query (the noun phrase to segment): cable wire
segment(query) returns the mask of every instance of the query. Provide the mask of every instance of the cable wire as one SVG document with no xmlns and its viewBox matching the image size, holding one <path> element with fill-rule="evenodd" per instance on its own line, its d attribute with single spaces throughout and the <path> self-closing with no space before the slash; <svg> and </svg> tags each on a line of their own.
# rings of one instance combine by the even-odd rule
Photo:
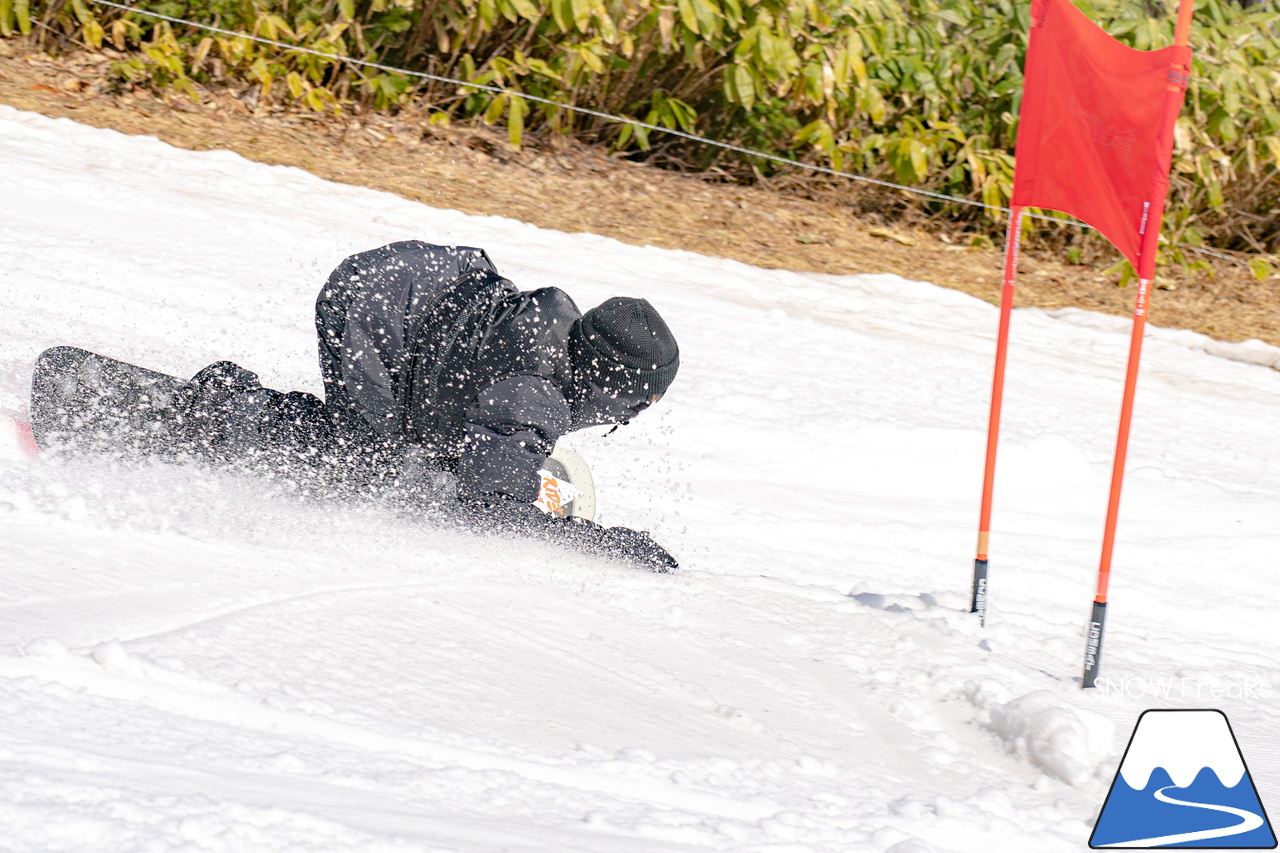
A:
<svg viewBox="0 0 1280 853">
<path fill-rule="evenodd" d="M 794 167 L 938 200 L 1011 214 L 1010 208 L 900 184 L 831 168 L 757 150 L 673 128 L 664 127 L 637 119 L 569 104 L 499 86 L 469 82 L 455 78 L 396 67 L 297 45 L 146 10 L 109 0 L 90 0 L 97 4 L 211 32 L 357 66 L 519 98 L 581 114 L 675 136 L 694 142 Z M 1094 230 L 1093 226 L 1076 219 L 1067 219 L 1041 214 L 1023 213 L 1030 218 Z M 1238 259 L 1219 252 L 1180 242 L 1181 247 L 1240 264 Z"/>
<path fill-rule="evenodd" d="M 941 200 L 1010 213 L 1009 208 L 895 183 L 805 162 L 713 139 L 678 129 L 665 127 L 636 119 L 569 104 L 499 86 L 469 82 L 445 76 L 395 67 L 239 32 L 159 13 L 147 11 L 109 0 L 91 0 L 98 4 L 212 32 L 363 67 L 520 98 L 613 122 L 618 122 L 676 136 L 695 142 L 796 167 Z M 1072 222 L 1044 215 L 1036 217 L 1058 222 Z"/>
</svg>

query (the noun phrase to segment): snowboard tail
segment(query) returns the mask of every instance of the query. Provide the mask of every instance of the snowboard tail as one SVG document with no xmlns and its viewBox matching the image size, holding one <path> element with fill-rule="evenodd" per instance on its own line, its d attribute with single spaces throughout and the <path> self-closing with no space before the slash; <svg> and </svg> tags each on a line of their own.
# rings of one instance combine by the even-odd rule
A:
<svg viewBox="0 0 1280 853">
<path fill-rule="evenodd" d="M 32 435 L 41 450 L 64 449 L 79 451 L 155 454 L 171 449 L 171 427 L 178 421 L 181 392 L 189 386 L 186 381 L 77 348 L 64 346 L 45 350 L 37 359 L 33 373 L 30 411 Z"/>
</svg>

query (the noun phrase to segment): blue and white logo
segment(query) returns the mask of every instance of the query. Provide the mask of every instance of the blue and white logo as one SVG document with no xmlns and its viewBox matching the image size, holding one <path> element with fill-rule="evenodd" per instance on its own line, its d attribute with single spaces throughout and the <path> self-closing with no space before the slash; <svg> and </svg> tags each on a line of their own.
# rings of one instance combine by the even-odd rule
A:
<svg viewBox="0 0 1280 853">
<path fill-rule="evenodd" d="M 1090 848 L 1200 848 L 1273 849 L 1278 844 L 1225 714 L 1216 710 L 1148 710 L 1141 714 L 1090 839 Z"/>
</svg>

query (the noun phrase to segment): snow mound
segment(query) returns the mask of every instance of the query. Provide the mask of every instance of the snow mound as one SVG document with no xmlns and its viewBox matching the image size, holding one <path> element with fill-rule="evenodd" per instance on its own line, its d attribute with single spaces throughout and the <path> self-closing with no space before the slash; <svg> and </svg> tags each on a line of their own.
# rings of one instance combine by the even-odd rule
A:
<svg viewBox="0 0 1280 853">
<path fill-rule="evenodd" d="M 1147 334 L 1152 338 L 1225 359 L 1269 367 L 1280 370 L 1280 348 L 1252 338 L 1239 342 L 1220 341 L 1203 334 L 1189 330 L 1147 326 Z M 1045 314 L 1081 327 L 1122 331 L 1130 328 L 1132 322 L 1129 318 L 1106 315 L 1069 307 L 1060 309 L 1046 310 Z"/>
<path fill-rule="evenodd" d="M 1076 787 L 1093 779 L 1100 766 L 1111 754 L 1115 737 L 1114 723 L 1098 713 L 1068 705 L 1058 694 L 1048 690 L 1038 690 L 1005 702 L 998 701 L 1000 688 L 979 684 L 970 688 L 970 699 L 985 715 L 984 726 L 1000 738 L 1011 752 L 1024 757 L 1048 775 Z"/>
</svg>

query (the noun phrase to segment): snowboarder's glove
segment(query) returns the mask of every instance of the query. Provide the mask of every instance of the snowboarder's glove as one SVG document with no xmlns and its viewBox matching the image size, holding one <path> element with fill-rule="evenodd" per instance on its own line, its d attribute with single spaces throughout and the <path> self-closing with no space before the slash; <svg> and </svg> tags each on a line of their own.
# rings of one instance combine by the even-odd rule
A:
<svg viewBox="0 0 1280 853">
<path fill-rule="evenodd" d="M 622 527 L 606 528 L 585 519 L 556 517 L 546 514 L 530 504 L 494 496 L 481 499 L 463 499 L 459 502 L 466 510 L 470 522 L 484 529 L 500 528 L 535 538 L 556 541 L 597 553 L 624 559 L 640 567 L 657 572 L 668 572 L 678 567 L 678 562 L 646 533 Z"/>
<path fill-rule="evenodd" d="M 221 361 L 208 366 L 197 373 L 175 400 L 181 419 L 181 435 L 185 439 L 186 449 L 218 456 L 225 451 L 245 434 L 253 432 L 267 393 L 262 387 L 256 374 L 228 361 Z"/>
<path fill-rule="evenodd" d="M 657 572 L 664 573 L 676 569 L 679 565 L 676 559 L 650 536 L 648 532 L 638 531 L 623 527 L 614 527 L 601 530 L 601 549 L 624 558 Z"/>
</svg>

